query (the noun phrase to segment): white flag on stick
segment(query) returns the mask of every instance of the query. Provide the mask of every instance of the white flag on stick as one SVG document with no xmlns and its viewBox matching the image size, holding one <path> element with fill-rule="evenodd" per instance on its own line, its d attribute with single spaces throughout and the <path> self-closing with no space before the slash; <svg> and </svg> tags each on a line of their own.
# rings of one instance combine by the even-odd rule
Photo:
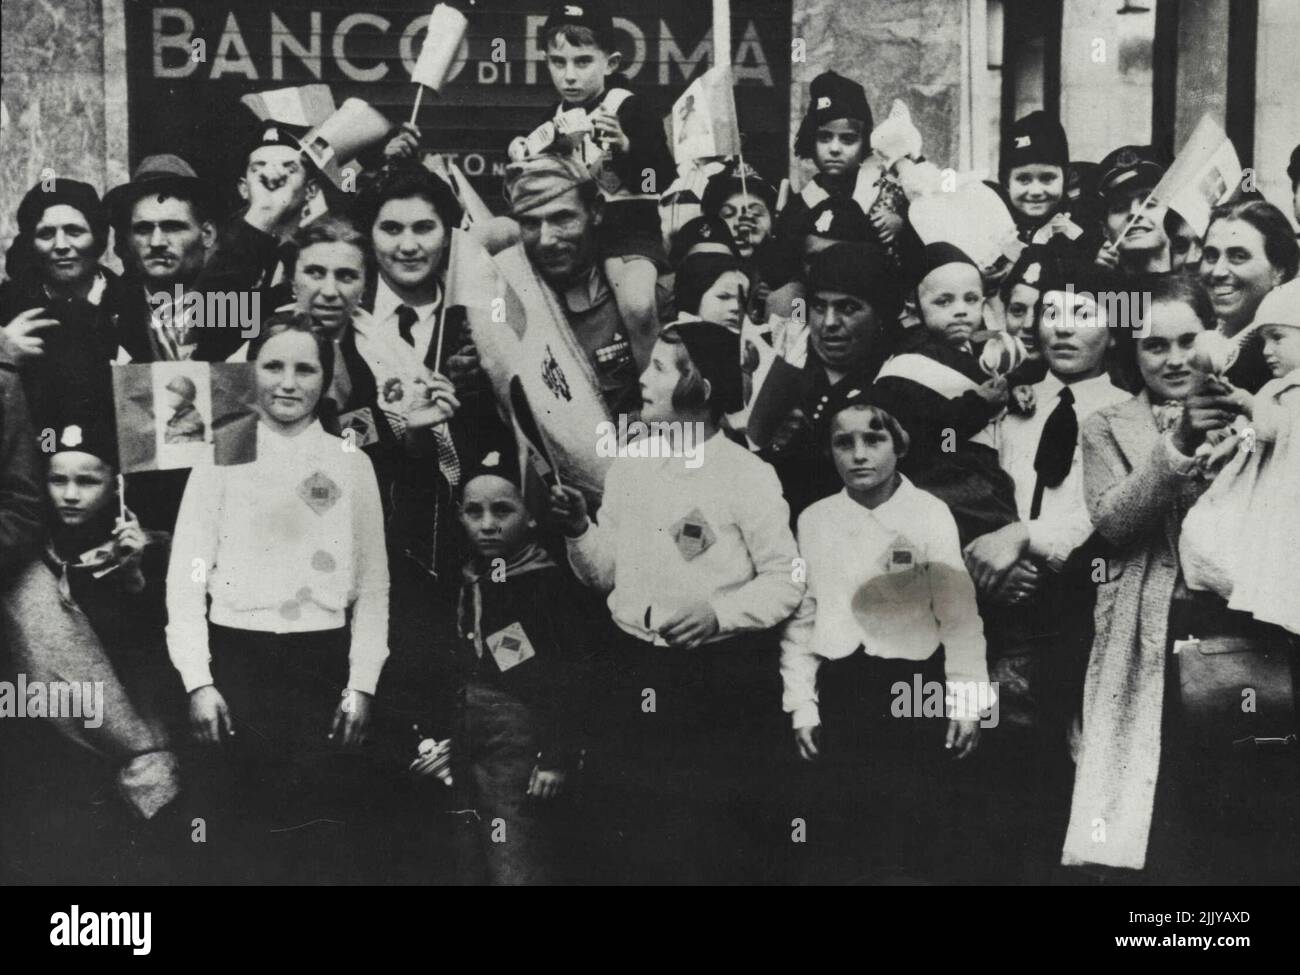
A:
<svg viewBox="0 0 1300 975">
<path fill-rule="evenodd" d="M 680 164 L 708 157 L 737 155 L 742 151 L 734 98 L 731 64 L 719 64 L 694 81 L 674 104 L 671 117 L 671 135 L 674 160 Z"/>
<path fill-rule="evenodd" d="M 1234 146 L 1222 130 L 1208 114 L 1203 116 L 1171 165 L 1152 192 L 1151 197 L 1178 213 L 1202 237 L 1208 229 L 1211 209 L 1229 199 L 1241 184 L 1243 173 Z"/>
<path fill-rule="evenodd" d="M 412 73 L 412 81 L 438 92 L 458 56 L 466 31 L 468 21 L 462 12 L 444 3 L 437 3 L 432 10 L 418 60 Z"/>
</svg>

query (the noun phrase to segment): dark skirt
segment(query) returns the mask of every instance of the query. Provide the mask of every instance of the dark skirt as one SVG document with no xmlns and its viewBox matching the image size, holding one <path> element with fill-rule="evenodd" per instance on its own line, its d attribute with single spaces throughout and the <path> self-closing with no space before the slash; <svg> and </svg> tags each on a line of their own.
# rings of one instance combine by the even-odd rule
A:
<svg viewBox="0 0 1300 975">
<path fill-rule="evenodd" d="M 223 849 L 222 866 L 231 882 L 330 883 L 354 882 L 365 876 L 362 865 L 352 861 L 361 848 L 356 840 L 371 783 L 367 779 L 368 762 L 359 749 L 345 750 L 329 737 L 333 717 L 347 682 L 350 635 L 348 628 L 286 635 L 209 625 L 214 684 L 227 703 L 234 734 L 219 745 L 201 748 L 195 773 L 195 793 L 191 798 L 192 814 L 205 820 L 208 836 Z"/>
</svg>

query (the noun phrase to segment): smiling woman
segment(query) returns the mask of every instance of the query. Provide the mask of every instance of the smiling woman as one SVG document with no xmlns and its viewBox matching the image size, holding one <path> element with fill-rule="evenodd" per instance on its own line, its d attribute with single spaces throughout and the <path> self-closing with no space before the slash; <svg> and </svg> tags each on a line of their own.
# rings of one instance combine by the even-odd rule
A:
<svg viewBox="0 0 1300 975">
<path fill-rule="evenodd" d="M 1300 250 L 1289 221 L 1277 207 L 1263 201 L 1248 201 L 1219 207 L 1214 212 L 1205 239 L 1199 271 L 1201 283 L 1210 292 L 1220 332 L 1229 337 L 1241 336 L 1241 352 L 1226 376 L 1235 385 L 1253 393 L 1270 378 L 1257 337 L 1245 331 L 1252 322 L 1257 308 L 1268 292 L 1295 277 L 1300 260 Z"/>
</svg>

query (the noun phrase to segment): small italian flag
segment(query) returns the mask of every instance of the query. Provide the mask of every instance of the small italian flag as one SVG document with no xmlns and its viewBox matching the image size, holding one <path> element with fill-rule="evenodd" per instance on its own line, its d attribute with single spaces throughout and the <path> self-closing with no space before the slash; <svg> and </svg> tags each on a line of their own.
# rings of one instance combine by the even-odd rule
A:
<svg viewBox="0 0 1300 975">
<path fill-rule="evenodd" d="M 214 363 L 186 361 L 119 365 L 112 367 L 114 403 L 121 470 L 122 474 L 200 466 L 204 464 L 235 465 L 256 460 L 256 426 L 254 365 L 249 363 Z"/>
</svg>

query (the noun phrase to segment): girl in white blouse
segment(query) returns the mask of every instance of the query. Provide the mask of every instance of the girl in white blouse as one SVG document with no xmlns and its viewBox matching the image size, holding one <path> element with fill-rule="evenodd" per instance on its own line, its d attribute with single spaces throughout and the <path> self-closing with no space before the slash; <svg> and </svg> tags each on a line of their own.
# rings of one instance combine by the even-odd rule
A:
<svg viewBox="0 0 1300 975">
<path fill-rule="evenodd" d="M 339 758 L 365 741 L 377 681 L 388 653 L 388 577 L 380 499 L 370 459 L 352 444 L 323 431 L 316 413 L 334 368 L 332 342 L 304 317 L 286 313 L 271 316 L 249 350 L 256 374 L 256 461 L 241 465 L 196 467 L 189 477 L 176 526 L 167 581 L 168 650 L 189 694 L 190 725 L 196 738 L 214 748 L 212 773 L 229 780 L 218 789 L 243 816 L 254 864 L 274 866 L 285 843 L 273 854 L 263 846 L 279 826 L 296 828 L 283 836 L 305 837 L 324 827 L 335 840 L 348 810 L 339 804 L 347 763 Z"/>
<path fill-rule="evenodd" d="M 961 826 L 961 810 L 943 807 L 952 780 L 943 763 L 965 757 L 977 746 L 982 708 L 992 703 L 985 660 L 985 644 L 972 581 L 964 566 L 954 517 L 942 500 L 916 487 L 895 468 L 909 447 L 907 434 L 890 414 L 871 403 L 865 387 L 846 390 L 828 410 L 826 441 L 845 490 L 813 504 L 799 517 L 797 537 L 808 585 L 800 609 L 784 629 L 781 660 L 785 710 L 790 714 L 799 755 L 810 763 L 808 841 L 824 851 L 826 872 L 808 879 L 844 881 L 937 875 L 943 856 L 939 847 Z"/>
</svg>

